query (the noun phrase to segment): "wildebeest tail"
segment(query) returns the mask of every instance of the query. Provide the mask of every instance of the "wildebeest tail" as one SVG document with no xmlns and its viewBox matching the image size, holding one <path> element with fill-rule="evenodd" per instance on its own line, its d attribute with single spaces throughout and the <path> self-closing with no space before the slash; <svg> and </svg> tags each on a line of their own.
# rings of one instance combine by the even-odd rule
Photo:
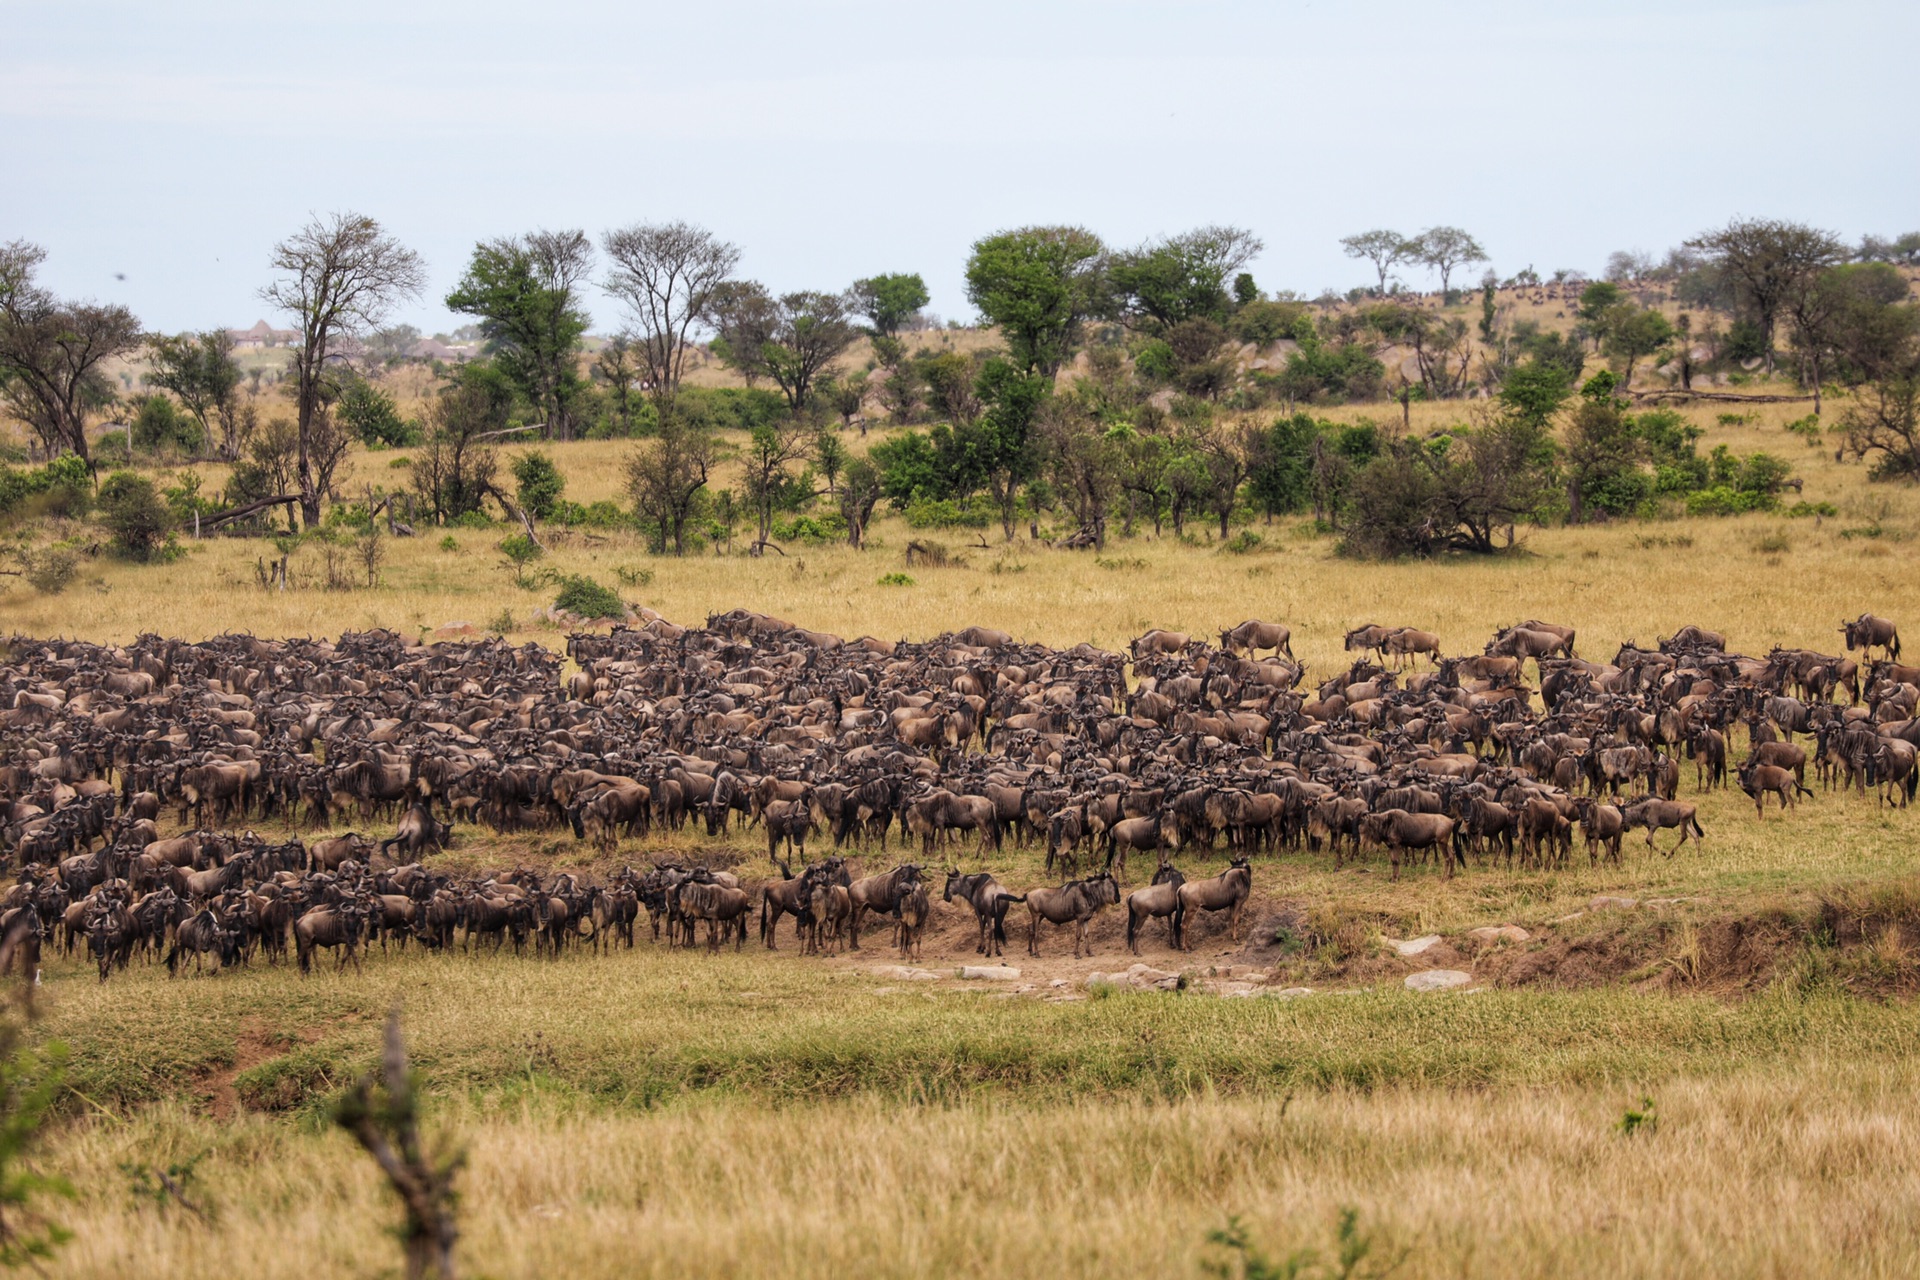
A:
<svg viewBox="0 0 1920 1280">
<path fill-rule="evenodd" d="M 1704 838 L 1705 834 L 1696 817 L 1689 818 L 1694 834 L 1699 838 Z"/>
</svg>

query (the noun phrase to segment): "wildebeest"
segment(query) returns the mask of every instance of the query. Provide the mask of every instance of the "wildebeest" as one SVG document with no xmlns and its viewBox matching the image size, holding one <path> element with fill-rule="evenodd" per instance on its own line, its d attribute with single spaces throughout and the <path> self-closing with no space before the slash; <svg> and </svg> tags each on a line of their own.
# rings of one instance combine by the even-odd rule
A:
<svg viewBox="0 0 1920 1280">
<path fill-rule="evenodd" d="M 1397 808 L 1367 815 L 1360 824 L 1363 838 L 1385 846 L 1389 850 L 1390 879 L 1397 880 L 1406 849 L 1435 849 L 1441 854 L 1447 878 L 1451 878 L 1454 870 L 1454 855 L 1451 842 L 1456 820 L 1441 814 L 1412 813 Z"/>
<path fill-rule="evenodd" d="M 1083 948 L 1088 950 L 1087 923 L 1103 908 L 1120 902 L 1118 883 L 1110 873 L 1070 882 L 1057 888 L 1043 887 L 1030 890 L 1025 899 L 1029 914 L 1029 954 L 1038 957 L 1038 926 L 1043 920 L 1057 926 L 1073 925 L 1075 929 L 1074 959 L 1080 958 Z"/>
<path fill-rule="evenodd" d="M 1195 911 L 1228 912 L 1228 936 L 1230 941 L 1238 942 L 1238 929 L 1243 908 L 1251 893 L 1252 875 L 1248 857 L 1240 856 L 1231 860 L 1229 867 L 1218 875 L 1203 880 L 1186 882 L 1178 889 L 1179 911 L 1175 921 L 1175 945 L 1182 950 L 1190 949 L 1186 932 L 1188 914 Z"/>
<path fill-rule="evenodd" d="M 1264 622 L 1250 619 L 1229 630 L 1220 632 L 1222 650 L 1232 653 L 1244 652 L 1250 656 L 1262 648 L 1285 654 L 1290 660 L 1294 656 L 1290 647 L 1290 629 L 1282 624 Z"/>
<path fill-rule="evenodd" d="M 1692 804 L 1649 797 L 1630 804 L 1622 810 L 1626 827 L 1644 827 L 1646 831 L 1646 842 L 1650 850 L 1657 848 L 1654 838 L 1656 831 L 1673 828 L 1680 830 L 1680 839 L 1672 850 L 1665 851 L 1664 856 L 1671 858 L 1688 839 L 1704 839 L 1705 834 L 1696 818 L 1697 808 Z"/>
<path fill-rule="evenodd" d="M 1135 955 L 1139 955 L 1138 934 L 1144 921 L 1154 918 L 1167 918 L 1169 941 L 1177 941 L 1179 932 L 1180 890 L 1185 881 L 1184 875 L 1169 864 L 1162 864 L 1149 887 L 1129 893 L 1125 903 L 1128 915 L 1126 942 L 1128 949 Z"/>
<path fill-rule="evenodd" d="M 1864 612 L 1859 618 L 1851 622 L 1843 622 L 1840 628 L 1847 650 L 1860 649 L 1867 657 L 1874 647 L 1882 648 L 1889 660 L 1898 661 L 1901 651 L 1897 627 L 1892 621 Z"/>
<path fill-rule="evenodd" d="M 942 895 L 943 901 L 952 902 L 957 897 L 965 901 L 975 915 L 978 932 L 976 953 L 989 956 L 1000 955 L 1005 941 L 1004 918 L 1011 904 L 1025 901 L 1024 895 L 1014 895 L 1002 887 L 991 873 L 964 875 L 952 868 L 948 873 Z"/>
</svg>

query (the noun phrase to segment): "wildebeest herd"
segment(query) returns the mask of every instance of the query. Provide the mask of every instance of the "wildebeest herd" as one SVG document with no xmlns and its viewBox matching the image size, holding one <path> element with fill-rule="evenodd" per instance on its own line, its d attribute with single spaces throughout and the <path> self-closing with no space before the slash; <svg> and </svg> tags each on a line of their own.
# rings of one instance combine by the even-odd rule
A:
<svg viewBox="0 0 1920 1280">
<path fill-rule="evenodd" d="M 304 972 L 322 950 L 355 964 L 368 943 L 558 954 L 570 946 L 632 946 L 641 911 L 668 945 L 742 946 L 750 920 L 770 948 L 790 915 L 805 952 L 857 946 L 867 917 L 886 919 L 902 954 L 916 957 L 935 894 L 974 913 L 976 952 L 999 955 L 1015 907 L 1037 955 L 1042 923 L 1074 931 L 1076 958 L 1095 914 L 1124 902 L 1130 948 L 1154 918 L 1180 948 L 1197 913 L 1223 913 L 1236 936 L 1259 854 L 1330 851 L 1336 864 L 1384 851 L 1392 876 L 1431 860 L 1446 877 L 1475 863 L 1546 871 L 1571 865 L 1576 827 L 1590 862 L 1620 861 L 1627 832 L 1677 833 L 1666 857 L 1706 833 L 1682 793 L 1686 762 L 1698 791 L 1726 785 L 1736 732 L 1747 749 L 1731 776 L 1758 807 L 1794 808 L 1814 777 L 1906 807 L 1915 793 L 1920 669 L 1901 665 L 1897 628 L 1869 614 L 1845 624 L 1842 654 L 1784 649 L 1743 657 L 1715 632 L 1689 625 L 1648 649 L 1626 642 L 1604 663 L 1579 656 L 1573 629 L 1532 619 L 1501 630 L 1476 654 L 1447 657 L 1432 632 L 1370 625 L 1346 633 L 1350 667 L 1311 683 L 1283 625 L 1252 620 L 1207 640 L 1156 629 L 1119 655 L 1084 644 L 1057 650 L 979 626 L 918 643 L 844 639 L 739 609 L 688 629 L 663 621 L 568 639 L 567 655 L 495 639 L 421 646 L 381 630 L 320 641 L 227 635 L 196 644 L 146 635 L 126 646 L 15 638 L 7 644 L 0 728 L 0 847 L 17 880 L 0 903 L 0 954 L 32 970 L 44 941 L 95 957 L 102 980 L 137 955 L 197 969 L 293 955 Z M 645 844 L 653 831 L 759 829 L 779 876 L 753 885 L 723 868 L 658 857 L 604 876 L 521 867 L 490 876 L 451 876 L 430 857 L 472 826 L 566 831 L 617 863 L 622 837 Z M 929 874 L 959 841 L 983 862 L 1009 840 L 1040 845 L 1063 882 L 1013 892 L 988 872 Z M 1189 880 L 1173 863 L 1179 852 L 1224 844 L 1231 863 L 1219 876 Z M 886 851 L 891 839 L 919 858 L 857 876 L 845 858 Z M 315 834 L 349 817 L 398 825 L 391 838 Z M 1129 858 L 1148 855 L 1153 881 L 1123 898 Z M 269 841 L 249 824 L 310 832 Z"/>
</svg>

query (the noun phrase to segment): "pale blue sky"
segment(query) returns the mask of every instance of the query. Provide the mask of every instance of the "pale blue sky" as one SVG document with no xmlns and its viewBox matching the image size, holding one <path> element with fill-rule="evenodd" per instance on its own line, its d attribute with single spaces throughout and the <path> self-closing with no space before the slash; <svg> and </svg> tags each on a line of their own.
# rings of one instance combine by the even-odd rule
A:
<svg viewBox="0 0 1920 1280">
<path fill-rule="evenodd" d="M 961 270 L 971 240 L 999 228 L 1034 222 L 1082 222 L 1116 245 L 1213 221 L 1250 226 L 1268 245 L 1254 269 L 1262 286 L 1311 293 L 1369 278 L 1336 244 L 1353 230 L 1455 223 L 1479 234 L 1499 269 L 1599 268 L 1611 249 L 1663 249 L 1736 213 L 1800 218 L 1855 236 L 1920 229 L 1920 146 L 1913 123 L 1920 3 L 1404 3 L 1054 2 L 603 4 L 558 0 L 510 6 L 347 0 L 311 5 L 0 0 L 0 133 L 9 154 L 0 186 L 0 239 L 31 238 L 51 251 L 44 278 L 64 292 L 126 302 L 155 329 L 252 323 L 271 245 L 315 212 L 350 209 L 375 215 L 428 260 L 430 295 L 402 317 L 431 330 L 456 323 L 439 305 L 476 239 L 542 226 L 602 229 L 638 220 L 689 218 L 742 245 L 745 272 L 778 289 L 835 288 L 876 271 L 922 271 L 941 314 L 967 315 Z M 618 322 L 613 303 L 594 296 L 599 327 Z"/>
</svg>

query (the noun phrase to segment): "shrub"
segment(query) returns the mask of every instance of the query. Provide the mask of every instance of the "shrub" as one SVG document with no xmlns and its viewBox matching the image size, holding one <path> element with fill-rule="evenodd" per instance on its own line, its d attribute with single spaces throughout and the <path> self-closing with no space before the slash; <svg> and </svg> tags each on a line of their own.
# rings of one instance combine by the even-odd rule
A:
<svg viewBox="0 0 1920 1280">
<path fill-rule="evenodd" d="M 564 575 L 559 578 L 560 589 L 555 601 L 555 608 L 589 619 L 622 618 L 626 616 L 626 606 L 616 592 L 585 575 Z"/>
<path fill-rule="evenodd" d="M 956 500 L 915 497 L 906 505 L 905 518 L 910 528 L 950 528 L 955 527 L 986 528 L 991 521 L 991 512 L 987 505 L 970 500 Z"/>
<path fill-rule="evenodd" d="M 172 400 L 156 393 L 137 400 L 131 430 L 136 448 L 149 452 L 193 454 L 198 451 L 202 443 L 203 434 L 197 420 L 179 411 Z"/>
<path fill-rule="evenodd" d="M 342 390 L 335 409 L 340 420 L 351 435 L 367 446 L 377 448 L 408 446 L 420 443 L 423 433 L 418 425 L 401 418 L 394 400 L 380 388 L 362 379 L 354 378 Z"/>
<path fill-rule="evenodd" d="M 149 480 L 125 471 L 113 473 L 101 486 L 100 499 L 104 522 L 112 533 L 115 551 L 129 559 L 143 562 L 153 559 L 173 527 L 173 516 Z"/>
<path fill-rule="evenodd" d="M 1837 507 L 1828 502 L 1811 502 L 1801 501 L 1786 510 L 1785 514 L 1794 518 L 1803 518 L 1811 516 L 1826 517 L 1833 517 L 1839 514 Z"/>
<path fill-rule="evenodd" d="M 40 468 L 22 469 L 0 466 L 0 516 L 18 510 L 50 518 L 77 518 L 85 515 L 91 506 L 93 498 L 91 480 L 86 464 L 74 455 L 68 454 L 55 459 Z"/>
<path fill-rule="evenodd" d="M 517 584 L 523 589 L 531 589 L 534 584 L 527 577 L 526 571 L 530 564 L 544 555 L 544 550 L 526 534 L 520 533 L 507 537 L 498 544 L 499 550 L 507 557 L 509 566 L 512 570 Z"/>
<path fill-rule="evenodd" d="M 519 505 L 536 519 L 544 521 L 553 518 L 564 493 L 565 481 L 551 457 L 543 451 L 535 450 L 522 454 L 513 461 L 512 470 L 516 480 Z"/>
<path fill-rule="evenodd" d="M 915 579 L 903 572 L 894 572 L 881 576 L 877 581 L 877 585 L 888 586 L 915 586 Z"/>
<path fill-rule="evenodd" d="M 23 545 L 16 554 L 22 576 L 35 590 L 48 595 L 57 595 L 66 589 L 78 574 L 79 556 L 77 549 L 67 543 L 55 543 L 37 547 Z"/>
<path fill-rule="evenodd" d="M 459 552 L 460 544 L 453 534 L 447 534 L 440 540 L 439 547 L 443 552 Z"/>
<path fill-rule="evenodd" d="M 1262 536 L 1250 530 L 1243 530 L 1221 546 L 1223 551 L 1234 554 L 1248 554 L 1263 544 Z"/>
<path fill-rule="evenodd" d="M 483 511 L 477 510 L 469 510 L 454 518 L 449 523 L 452 527 L 465 529 L 484 530 L 491 528 L 493 523 Z"/>
<path fill-rule="evenodd" d="M 779 541 L 800 541 L 810 546 L 821 546 L 840 541 L 846 537 L 846 520 L 836 512 L 822 517 L 801 515 L 788 522 L 775 522 L 771 529 L 772 538 Z"/>
</svg>

